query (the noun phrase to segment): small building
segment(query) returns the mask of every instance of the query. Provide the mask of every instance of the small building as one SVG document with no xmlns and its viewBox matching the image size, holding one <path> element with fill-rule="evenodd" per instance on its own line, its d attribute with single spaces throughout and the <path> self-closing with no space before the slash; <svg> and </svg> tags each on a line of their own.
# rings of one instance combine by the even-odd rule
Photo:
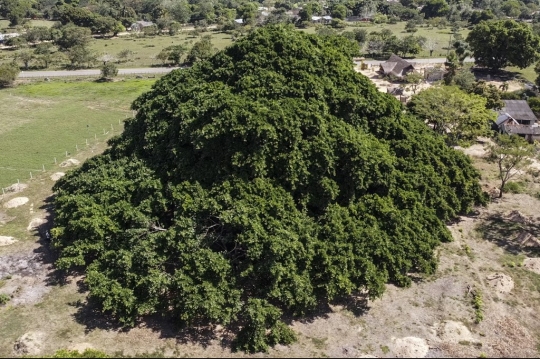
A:
<svg viewBox="0 0 540 359">
<path fill-rule="evenodd" d="M 143 30 L 144 28 L 149 27 L 154 25 L 154 23 L 149 21 L 145 21 L 141 20 L 134 23 L 130 26 L 129 30 L 138 32 Z"/>
<path fill-rule="evenodd" d="M 526 139 L 527 141 L 532 142 L 536 140 L 540 140 L 540 127 L 538 123 L 538 120 L 525 100 L 503 100 L 505 105 L 499 112 L 499 114 L 495 123 L 495 129 L 501 133 L 518 135 Z"/>
<path fill-rule="evenodd" d="M 5 34 L 0 34 L 0 44 L 5 42 L 8 38 L 11 38 L 20 36 L 20 34 L 18 33 L 7 33 Z"/>
<path fill-rule="evenodd" d="M 399 78 L 401 78 L 407 74 L 415 71 L 414 65 L 394 54 L 392 54 L 387 61 L 380 64 L 379 73 L 380 73 L 386 76 L 393 76 Z"/>
<path fill-rule="evenodd" d="M 237 18 L 239 19 L 235 19 L 234 22 L 237 24 L 243 24 L 244 22 L 245 21 L 241 18 Z"/>
</svg>

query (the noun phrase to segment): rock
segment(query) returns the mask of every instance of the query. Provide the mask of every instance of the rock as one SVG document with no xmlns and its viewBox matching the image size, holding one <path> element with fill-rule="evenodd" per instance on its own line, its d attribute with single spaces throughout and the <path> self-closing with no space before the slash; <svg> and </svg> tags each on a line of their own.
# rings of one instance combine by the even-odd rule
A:
<svg viewBox="0 0 540 359">
<path fill-rule="evenodd" d="M 393 350 L 394 354 L 398 357 L 407 358 L 422 358 L 426 356 L 429 350 L 429 347 L 425 339 L 421 338 L 413 337 L 405 337 L 403 338 L 393 339 Z"/>
<path fill-rule="evenodd" d="M 523 267 L 529 270 L 538 274 L 540 274 L 540 258 L 526 258 L 523 263 Z"/>
<path fill-rule="evenodd" d="M 14 237 L 6 236 L 0 236 L 0 246 L 5 246 L 10 245 L 18 241 L 13 238 Z"/>
<path fill-rule="evenodd" d="M 486 278 L 489 285 L 499 292 L 502 293 L 507 293 L 511 292 L 514 287 L 514 283 L 513 279 L 509 276 L 501 273 L 493 273 Z"/>
<path fill-rule="evenodd" d="M 56 181 L 58 180 L 66 174 L 63 172 L 57 172 L 55 173 L 50 176 L 51 180 Z"/>
<path fill-rule="evenodd" d="M 69 159 L 64 161 L 59 164 L 60 167 L 66 167 L 75 166 L 80 164 L 80 161 L 79 161 L 75 159 L 71 158 Z"/>
<path fill-rule="evenodd" d="M 458 343 L 461 341 L 468 341 L 470 342 L 475 341 L 471 333 L 467 327 L 463 323 L 449 320 L 434 324 L 434 328 L 436 336 L 442 341 L 446 343 Z"/>
<path fill-rule="evenodd" d="M 21 206 L 27 203 L 30 200 L 26 197 L 16 197 L 5 203 L 4 206 L 6 208 L 13 208 Z"/>
</svg>

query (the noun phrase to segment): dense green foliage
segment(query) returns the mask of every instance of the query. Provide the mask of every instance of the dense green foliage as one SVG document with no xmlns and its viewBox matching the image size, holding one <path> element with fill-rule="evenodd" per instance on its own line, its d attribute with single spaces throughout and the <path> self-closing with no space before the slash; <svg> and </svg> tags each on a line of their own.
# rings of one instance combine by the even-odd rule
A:
<svg viewBox="0 0 540 359">
<path fill-rule="evenodd" d="M 476 94 L 468 94 L 454 86 L 442 86 L 440 87 L 433 87 L 423 91 L 413 96 L 408 104 L 408 109 L 421 120 L 426 122 L 432 127 L 434 131 L 446 137 L 448 144 L 452 145 L 468 143 L 474 140 L 478 136 L 487 135 L 491 124 L 495 117 L 495 113 L 486 108 L 486 99 Z"/>
<path fill-rule="evenodd" d="M 91 297 L 126 325 L 133 325 L 140 316 L 158 312 L 187 325 L 206 322 L 242 327 L 236 342 L 236 348 L 255 352 L 277 343 L 288 344 L 295 336 L 281 320 L 281 315 L 304 315 L 321 305 L 363 289 L 372 299 L 381 295 L 387 282 L 408 286 L 410 272 L 432 273 L 437 265 L 432 251 L 440 242 L 452 239 L 444 222 L 485 200 L 478 183 L 479 176 L 466 156 L 446 146 L 443 140 L 420 121 L 403 114 L 401 104 L 389 95 L 380 93 L 366 77 L 354 71 L 351 57 L 356 51 L 354 43 L 342 37 L 308 35 L 289 27 L 273 26 L 257 30 L 225 50 L 187 69 L 172 71 L 132 104 L 138 115 L 126 122 L 124 133 L 111 141 L 111 148 L 61 179 L 56 183 L 54 245 L 59 251 L 58 268 L 84 268 Z"/>
<path fill-rule="evenodd" d="M 538 59 L 538 49 L 540 45 L 540 39 L 533 32 L 530 26 L 525 23 L 521 23 L 511 20 L 504 20 L 502 21 L 484 21 L 475 26 L 468 35 L 467 40 L 471 48 L 476 64 L 496 70 L 509 66 L 516 66 L 520 68 L 528 67 Z"/>
</svg>

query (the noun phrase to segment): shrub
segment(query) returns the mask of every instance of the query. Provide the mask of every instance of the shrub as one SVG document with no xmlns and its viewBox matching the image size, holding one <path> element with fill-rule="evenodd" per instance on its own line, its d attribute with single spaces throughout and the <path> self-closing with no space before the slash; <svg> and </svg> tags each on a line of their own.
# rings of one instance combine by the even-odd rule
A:
<svg viewBox="0 0 540 359">
<path fill-rule="evenodd" d="M 110 62 L 109 62 L 105 64 L 104 64 L 101 69 L 101 77 L 104 79 L 110 79 L 117 76 L 118 72 L 118 69 L 116 65 Z"/>
<path fill-rule="evenodd" d="M 82 353 L 77 350 L 71 350 L 63 349 L 59 350 L 54 353 L 53 358 L 108 358 L 108 355 L 101 351 L 87 348 Z"/>
<path fill-rule="evenodd" d="M 526 186 L 521 182 L 507 182 L 504 188 L 504 192 L 507 193 L 512 193 L 517 194 L 524 193 L 526 189 Z"/>
<path fill-rule="evenodd" d="M 6 63 L 0 65 L 0 87 L 4 87 L 12 85 L 16 79 L 20 71 L 19 67 L 14 63 Z"/>
<path fill-rule="evenodd" d="M 10 301 L 10 299 L 11 299 L 9 295 L 5 294 L 0 294 L 0 305 L 1 305 L 5 304 Z"/>
</svg>

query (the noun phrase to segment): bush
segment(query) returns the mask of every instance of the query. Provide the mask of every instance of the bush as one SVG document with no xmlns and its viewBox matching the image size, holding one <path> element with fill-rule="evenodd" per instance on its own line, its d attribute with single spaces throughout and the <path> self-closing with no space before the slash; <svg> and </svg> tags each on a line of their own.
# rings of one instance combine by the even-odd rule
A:
<svg viewBox="0 0 540 359">
<path fill-rule="evenodd" d="M 520 182 L 513 182 L 509 181 L 511 182 L 507 182 L 504 188 L 504 192 L 507 193 L 511 193 L 518 194 L 523 193 L 526 191 L 526 187 L 524 183 Z"/>
<path fill-rule="evenodd" d="M 5 304 L 10 301 L 11 297 L 6 294 L 0 294 L 0 305 L 1 305 Z"/>
<path fill-rule="evenodd" d="M 98 350 L 91 349 L 87 348 L 82 353 L 76 350 L 71 350 L 63 349 L 59 350 L 54 353 L 53 358 L 108 358 L 108 357 L 105 353 Z"/>
<path fill-rule="evenodd" d="M 6 63 L 0 65 L 0 87 L 3 87 L 10 86 L 13 84 L 20 72 L 20 70 L 18 66 L 14 63 Z"/>
<path fill-rule="evenodd" d="M 116 65 L 110 62 L 109 62 L 105 64 L 104 64 L 101 69 L 101 77 L 104 79 L 110 79 L 116 77 L 118 73 L 118 69 Z"/>
</svg>

